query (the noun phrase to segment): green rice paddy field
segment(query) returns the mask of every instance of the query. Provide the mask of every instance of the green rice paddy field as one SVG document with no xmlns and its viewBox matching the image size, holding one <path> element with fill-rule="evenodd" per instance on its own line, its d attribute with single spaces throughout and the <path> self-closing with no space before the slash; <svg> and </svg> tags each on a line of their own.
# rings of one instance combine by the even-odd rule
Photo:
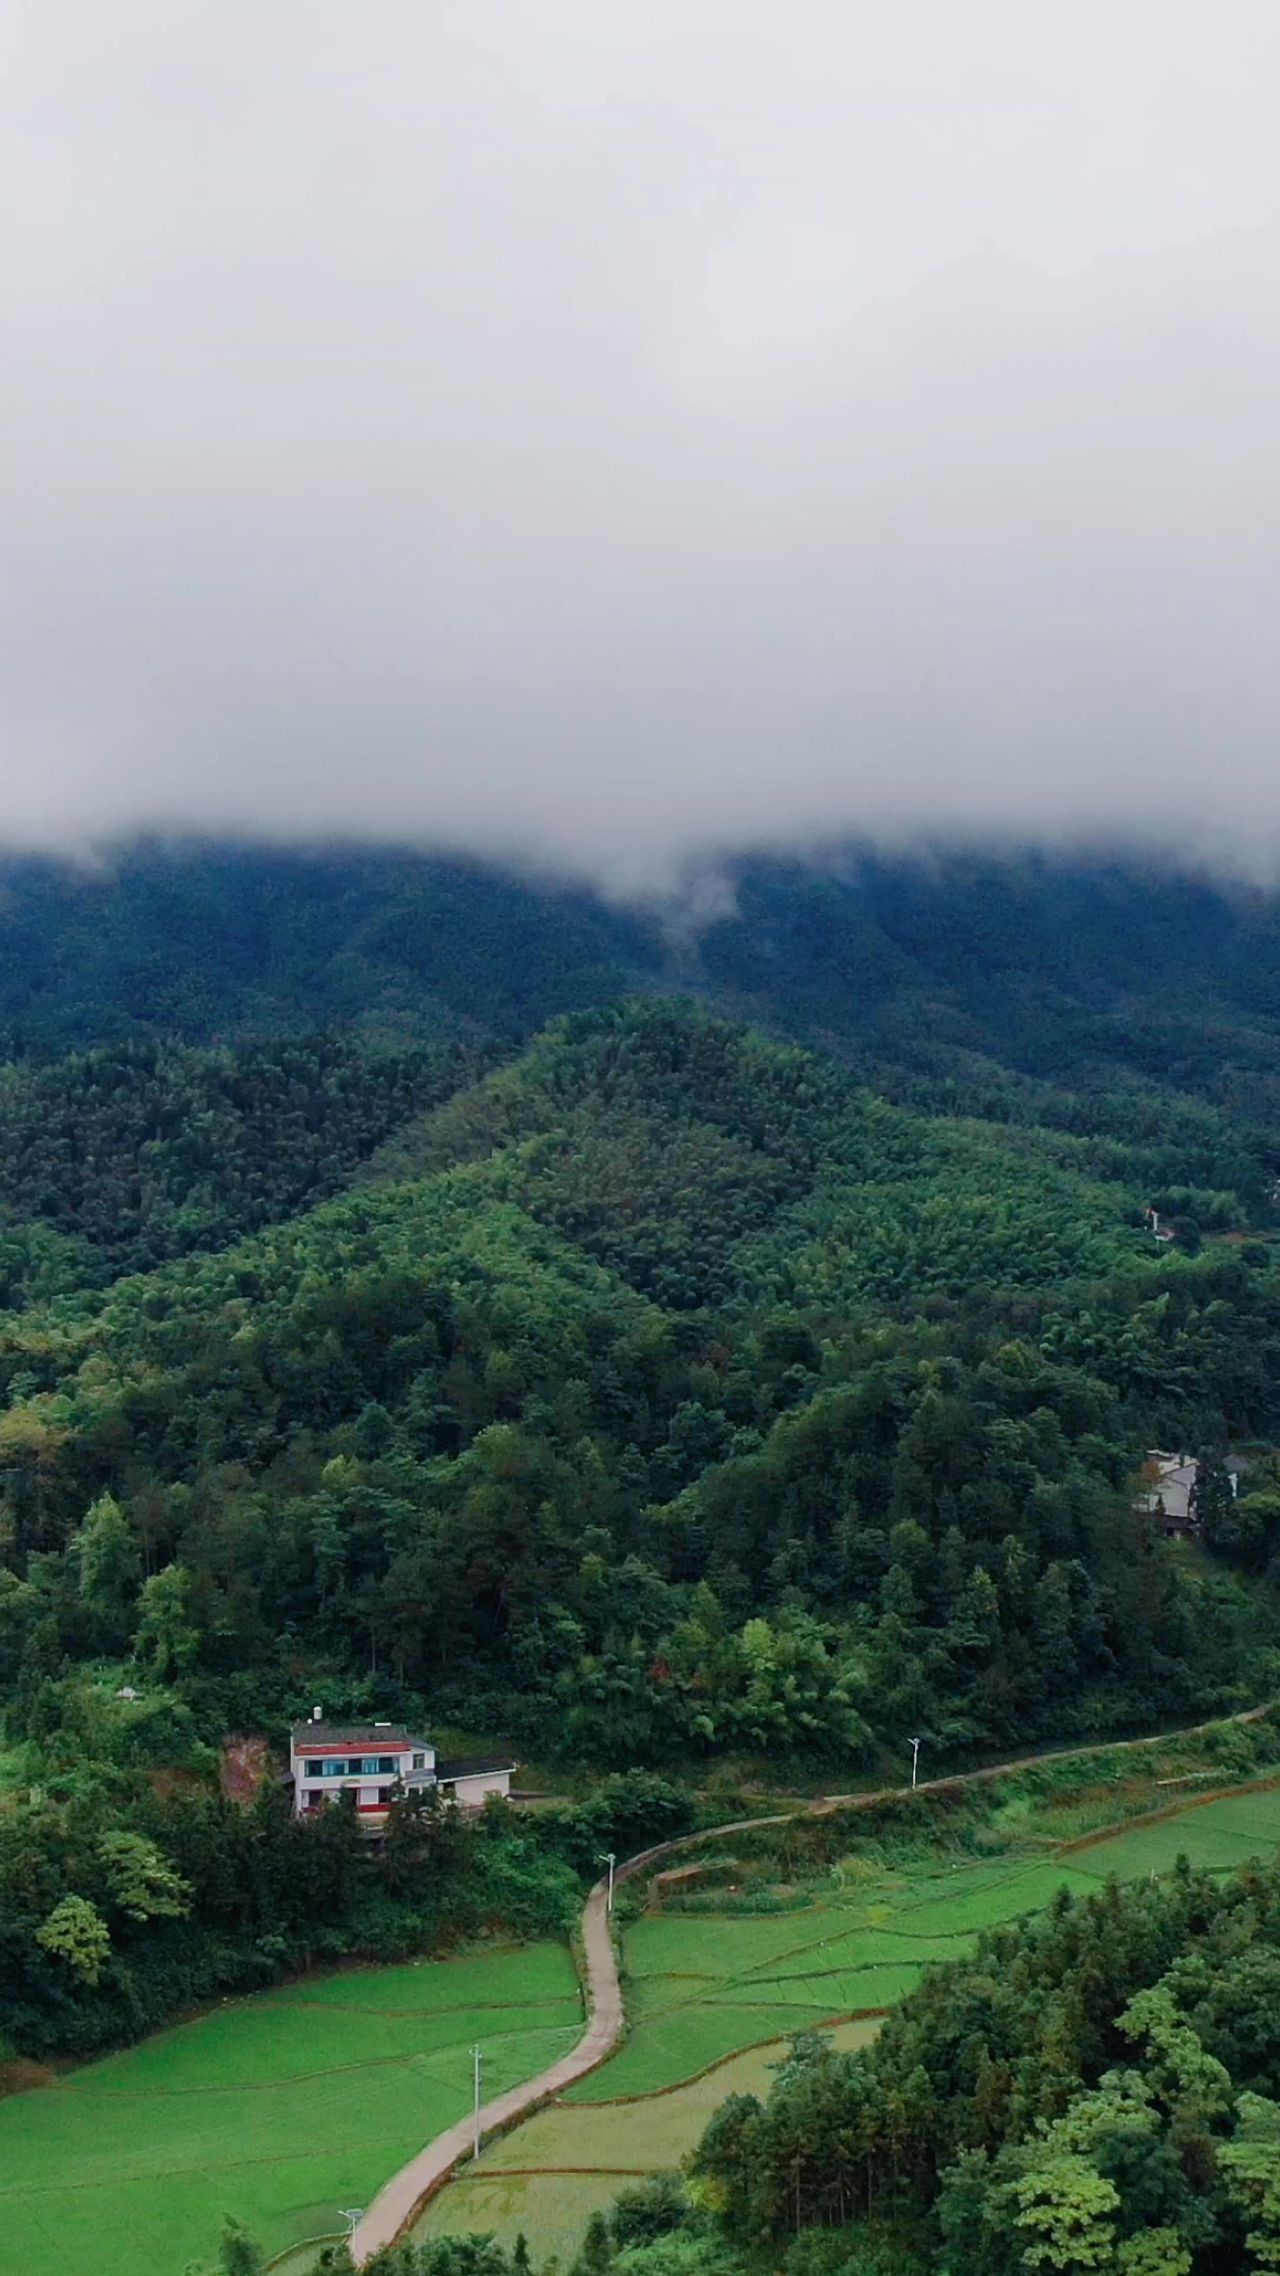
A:
<svg viewBox="0 0 1280 2276">
<path fill-rule="evenodd" d="M 1280 1845 L 1280 1789 L 1262 1788 L 1185 1809 L 1160 1823 L 1133 1826 L 1078 1849 L 914 1869 L 870 1868 L 855 1858 L 816 1887 L 806 1908 L 774 1914 L 669 1912 L 637 1919 L 624 1933 L 623 1951 L 630 2033 L 616 2056 L 561 2100 L 485 2151 L 479 2166 L 467 2169 L 426 2209 L 417 2234 L 491 2230 L 508 2244 L 523 2230 L 533 2257 L 572 2254 L 591 2215 L 638 2174 L 672 2165 L 697 2141 L 711 2111 L 731 2092 L 762 2090 L 792 2033 L 833 2024 L 838 2044 L 858 2044 L 874 2031 L 873 2011 L 891 2006 L 915 1984 L 924 1966 L 965 1954 L 981 1929 L 1045 1908 L 1063 1885 L 1081 1896 L 1099 1890 L 1111 1876 L 1128 1879 L 1166 1872 L 1182 1853 L 1195 1865 L 1225 1872 Z"/>
<path fill-rule="evenodd" d="M 487 2148 L 478 2164 L 471 2165 L 428 2207 L 415 2233 L 420 2237 L 460 2232 L 491 2232 L 511 2241 L 524 2230 L 535 2260 L 555 2253 L 564 2267 L 575 2252 L 592 2211 L 607 2208 L 619 2191 L 651 2172 L 677 2165 L 724 2099 L 735 2093 L 768 2094 L 773 2070 L 785 2052 L 785 2042 L 743 2052 L 680 2087 L 646 2099 L 642 2104 L 601 2102 L 589 2108 L 562 2103 L 544 2110 Z M 878 2026 L 861 2020 L 836 2027 L 833 2042 L 843 2049 L 865 2044 Z"/>
<path fill-rule="evenodd" d="M 572 2044 L 581 2029 L 581 1998 L 568 1950 L 543 1945 L 474 1958 L 355 1972 L 233 2003 L 65 2076 L 59 2084 L 0 2101 L 0 2269 L 8 2276 L 179 2276 L 197 2256 L 214 2260 L 223 2215 L 233 2211 L 271 2251 L 338 2227 L 338 2207 L 363 2206 L 393 2170 L 469 2108 L 472 2088 L 471 2046 L 484 2044 L 486 2088 L 495 2093 L 534 2073 Z"/>
<path fill-rule="evenodd" d="M 222 2214 L 234 2211 L 272 2253 L 339 2227 L 338 2208 L 367 2204 L 380 2182 L 470 2105 L 472 2044 L 482 2044 L 489 2094 L 534 2074 L 575 2040 L 582 2006 L 568 1951 L 546 1944 L 449 1961 L 347 1973 L 235 2002 L 0 2105 L 0 2271 L 18 2276 L 178 2276 L 194 2258 L 214 2256 Z M 1044 1907 L 1062 1885 L 1084 1895 L 1114 1874 L 1127 1879 L 1168 1871 L 1179 1854 L 1222 1872 L 1280 1846 L 1280 1770 L 1252 1775 L 1278 1779 L 1075 1848 L 1033 1848 L 991 1859 L 884 1866 L 854 1856 L 815 1883 L 799 1910 L 659 1913 L 634 1920 L 622 1940 L 631 2031 L 617 2055 L 560 2103 L 486 2149 L 479 2169 L 452 2184 L 425 2213 L 422 2233 L 491 2228 L 508 2240 L 524 2228 L 534 2257 L 571 2251 L 591 2211 L 638 2173 L 677 2163 L 726 2092 L 765 2087 L 781 2042 L 797 2030 L 834 2022 L 848 2045 L 875 2030 L 874 2013 L 904 1995 L 927 1964 L 965 1953 L 980 1928 Z"/>
</svg>

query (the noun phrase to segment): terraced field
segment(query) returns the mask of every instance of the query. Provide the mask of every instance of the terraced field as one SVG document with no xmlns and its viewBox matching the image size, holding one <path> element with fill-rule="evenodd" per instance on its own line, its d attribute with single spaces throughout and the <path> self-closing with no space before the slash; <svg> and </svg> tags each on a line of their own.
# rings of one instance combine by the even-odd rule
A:
<svg viewBox="0 0 1280 2276">
<path fill-rule="evenodd" d="M 1062 1887 L 1084 1896 L 1113 1876 L 1126 1880 L 1168 1871 L 1182 1853 L 1196 1866 L 1225 1871 L 1280 1845 L 1280 1790 L 1263 1788 L 1181 1808 L 1176 1815 L 1055 1851 L 910 1871 L 885 1870 L 842 1886 L 840 1869 L 815 1889 L 811 1906 L 777 1915 L 670 1913 L 637 1921 L 625 1935 L 624 1956 L 630 2034 L 614 2060 L 570 2090 L 569 2100 L 584 2103 L 651 2094 L 677 2083 L 738 2048 L 837 2019 L 885 2009 L 910 1991 L 928 1963 L 959 1956 L 984 1928 L 1045 1908 Z"/>
<path fill-rule="evenodd" d="M 523 2230 L 534 2258 L 572 2255 L 589 2218 L 633 2178 L 679 2162 L 720 2102 L 733 2092 L 763 2092 L 791 2034 L 825 2024 L 841 2046 L 861 2043 L 876 2030 L 876 2016 L 913 1988 L 925 1966 L 968 1952 L 982 1929 L 1047 1907 L 1062 1887 L 1084 1897 L 1112 1878 L 1133 1879 L 1170 1870 L 1178 1857 L 1223 1873 L 1280 1846 L 1280 1787 L 1257 1785 L 1211 1802 L 1188 1801 L 1169 1818 L 1055 1848 L 1028 1840 L 1025 1852 L 982 1861 L 877 1868 L 855 1857 L 816 1883 L 802 1908 L 774 1913 L 741 1911 L 665 1912 L 635 1920 L 623 1933 L 623 1964 L 630 2032 L 619 2053 L 550 2108 L 486 2149 L 478 2166 L 468 2167 L 426 2208 L 416 2235 L 492 2230 L 508 2245 Z M 1254 1774 L 1280 1779 L 1280 1768 Z"/>
<path fill-rule="evenodd" d="M 637 2106 L 602 2103 L 588 2109 L 562 2103 L 541 2112 L 506 2137 L 487 2146 L 479 2165 L 467 2166 L 428 2208 L 413 2232 L 418 2238 L 455 2232 L 494 2232 L 509 2242 L 523 2230 L 536 2266 L 545 2255 L 558 2254 L 563 2267 L 576 2249 L 591 2212 L 608 2206 L 619 2191 L 647 2174 L 678 2165 L 685 2152 L 695 2144 L 718 2105 L 732 2093 L 767 2094 L 774 2068 L 786 2054 L 786 2040 L 739 2054 L 686 2085 L 645 2101 L 642 2125 L 637 2126 Z M 841 2048 L 864 2044 L 877 2027 L 870 2021 L 839 2026 L 832 2037 Z"/>
<path fill-rule="evenodd" d="M 581 2030 L 581 1999 L 568 1949 L 543 1945 L 473 1958 L 350 1973 L 233 2003 L 69 2075 L 57 2085 L 0 2101 L 0 2266 L 23 2276 L 175 2276 L 195 2258 L 212 2255 L 224 2213 L 235 2212 L 270 2251 L 338 2227 L 338 2208 L 363 2205 L 393 2170 L 470 2106 L 472 2044 L 483 2043 L 487 2087 L 496 2092 L 532 2074 L 571 2045 Z"/>
</svg>

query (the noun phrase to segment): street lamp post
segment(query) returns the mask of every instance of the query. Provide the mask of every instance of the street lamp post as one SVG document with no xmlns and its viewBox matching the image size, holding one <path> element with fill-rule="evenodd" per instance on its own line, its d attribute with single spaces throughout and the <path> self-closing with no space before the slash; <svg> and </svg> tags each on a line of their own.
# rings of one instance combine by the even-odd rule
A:
<svg viewBox="0 0 1280 2276">
<path fill-rule="evenodd" d="M 480 2045 L 473 2046 L 473 2158 L 478 2159 L 481 2152 L 481 2125 L 480 2120 L 482 2056 Z"/>
<path fill-rule="evenodd" d="M 920 1737 L 914 1737 L 909 1742 L 912 1748 L 913 1757 L 912 1768 L 912 1789 L 916 1789 L 918 1773 L 918 1757 L 921 1741 Z"/>
<path fill-rule="evenodd" d="M 339 2216 L 348 2222 L 348 2239 L 354 2236 L 356 2228 L 363 2215 L 363 2208 L 348 2209 L 339 2207 Z"/>
<path fill-rule="evenodd" d="M 601 1853 L 596 1860 L 606 1864 L 608 1869 L 607 1902 L 607 1914 L 612 1915 L 614 1901 L 614 1886 L 616 1857 L 616 1853 Z"/>
</svg>

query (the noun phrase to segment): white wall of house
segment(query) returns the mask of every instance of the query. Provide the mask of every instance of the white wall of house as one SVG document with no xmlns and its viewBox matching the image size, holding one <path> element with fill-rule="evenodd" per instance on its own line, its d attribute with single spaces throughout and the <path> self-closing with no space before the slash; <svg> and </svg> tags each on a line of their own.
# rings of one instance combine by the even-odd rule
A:
<svg viewBox="0 0 1280 2276">
<path fill-rule="evenodd" d="M 478 1767 L 451 1776 L 447 1761 L 442 1770 L 434 1746 L 388 1723 L 345 1743 L 331 1732 L 326 1743 L 306 1725 L 291 1733 L 290 1766 L 294 1782 L 294 1812 L 307 1817 L 345 1794 L 351 1794 L 361 1819 L 370 1830 L 379 1830 L 397 1788 L 406 1792 L 438 1790 L 442 1799 L 466 1810 L 479 1809 L 490 1796 L 509 1797 L 512 1767 L 505 1765 Z"/>
<path fill-rule="evenodd" d="M 453 1799 L 463 1808 L 479 1808 L 490 1795 L 509 1796 L 511 1773 L 509 1769 L 499 1769 L 452 1780 Z"/>
<path fill-rule="evenodd" d="M 384 1811 L 396 1783 L 409 1790 L 435 1784 L 435 1749 L 425 1742 L 412 1748 L 389 1745 L 324 1749 L 296 1735 L 291 1738 L 290 1765 L 294 1780 L 294 1811 L 303 1816 L 347 1791 L 355 1792 L 357 1810 L 364 1814 Z"/>
</svg>

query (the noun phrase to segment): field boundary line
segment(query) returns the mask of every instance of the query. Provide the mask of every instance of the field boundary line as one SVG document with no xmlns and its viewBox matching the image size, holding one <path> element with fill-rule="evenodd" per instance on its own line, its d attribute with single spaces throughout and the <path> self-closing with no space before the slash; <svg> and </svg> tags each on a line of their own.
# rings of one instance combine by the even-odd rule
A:
<svg viewBox="0 0 1280 2276">
<path fill-rule="evenodd" d="M 572 2102 L 558 2096 L 552 2107 L 573 2111 L 628 2107 L 668 2097 L 695 2085 L 744 2055 L 787 2045 L 795 2034 L 776 2034 L 731 2050 L 677 2081 L 636 2094 L 594 2098 L 590 2101 Z M 878 2006 L 837 2013 L 818 2012 L 821 2019 L 811 2024 L 814 2031 L 834 2029 L 853 2022 L 884 2020 L 892 2011 L 890 2006 Z"/>
<path fill-rule="evenodd" d="M 554 2165 L 529 2167 L 464 2168 L 455 2178 L 457 2186 L 478 2185 L 517 2178 L 572 2177 L 603 2177 L 646 2178 L 657 2169 L 650 2166 L 640 2167 L 615 2165 L 601 2166 Z M 556 2108 L 577 2109 L 579 2105 L 562 2104 Z M 606 2104 L 592 2107 L 612 2107 Z"/>
<path fill-rule="evenodd" d="M 264 2261 L 264 2271 L 268 2272 L 283 2265 L 297 2254 L 314 2248 L 318 2249 L 330 2244 L 335 2244 L 345 2241 L 345 2232 L 329 2232 L 313 2237 L 304 2238 L 284 2247 Z"/>
<path fill-rule="evenodd" d="M 1139 1832 L 1187 1815 L 1194 1810 L 1253 1793 L 1280 1791 L 1280 1773 L 1247 1784 L 1223 1787 L 1168 1803 L 1156 1810 L 1122 1820 L 1061 1844 L 1057 1855 L 1077 1854 L 1117 1838 L 1130 1831 Z"/>
<path fill-rule="evenodd" d="M 580 1986 L 575 1985 L 574 1991 L 552 1996 L 545 2000 L 525 2001 L 485 2001 L 454 2003 L 445 2006 L 428 2008 L 392 2008 L 362 2005 L 351 2001 L 330 2001 L 319 1998 L 277 1999 L 265 1994 L 263 2012 L 277 2012 L 281 2008 L 305 2008 L 311 2011 L 383 2016 L 398 2020 L 426 2019 L 454 2014 L 523 2012 L 567 2003 L 578 1996 Z"/>
<path fill-rule="evenodd" d="M 408 2065 L 428 2065 L 437 2057 L 449 2056 L 459 2042 L 450 2041 L 437 2048 L 411 2048 L 399 2054 L 372 2056 L 360 2062 L 337 2065 L 313 2071 L 286 2074 L 279 2078 L 259 2081 L 237 2081 L 232 2084 L 204 2087 L 175 2087 L 159 2090 L 154 2087 L 89 2089 L 91 2100 L 177 2100 L 189 2097 L 249 2093 L 273 2093 L 318 2080 L 369 2070 Z M 579 2018 L 559 2025 L 544 2024 L 530 2027 L 530 2033 L 565 2034 L 579 2030 Z M 493 2035 L 488 2044 L 494 2045 L 527 2035 L 518 2029 Z M 75 2092 L 75 2073 L 70 2073 L 65 2081 L 54 2082 L 64 2092 Z"/>
</svg>

